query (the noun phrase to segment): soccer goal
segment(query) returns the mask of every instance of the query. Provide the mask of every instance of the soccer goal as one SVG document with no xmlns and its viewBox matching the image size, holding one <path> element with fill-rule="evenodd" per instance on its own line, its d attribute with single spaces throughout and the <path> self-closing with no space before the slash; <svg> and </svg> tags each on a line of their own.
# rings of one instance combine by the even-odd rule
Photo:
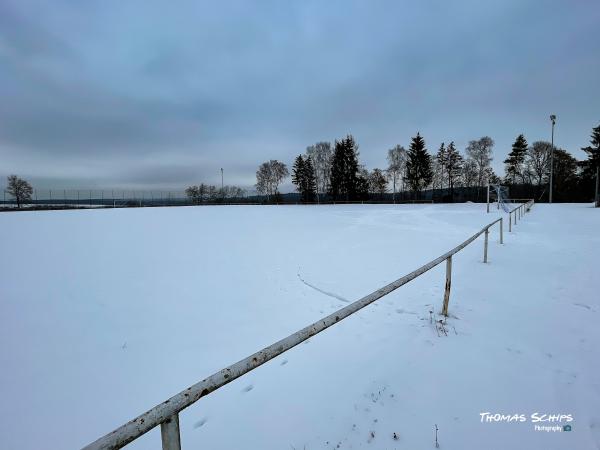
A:
<svg viewBox="0 0 600 450">
<path fill-rule="evenodd" d="M 490 209 L 490 202 L 495 201 L 497 205 L 497 209 L 502 208 L 507 214 L 510 210 L 509 203 L 510 203 L 509 194 L 509 189 L 507 186 L 503 186 L 499 184 L 488 184 L 487 197 L 487 213 Z"/>
</svg>

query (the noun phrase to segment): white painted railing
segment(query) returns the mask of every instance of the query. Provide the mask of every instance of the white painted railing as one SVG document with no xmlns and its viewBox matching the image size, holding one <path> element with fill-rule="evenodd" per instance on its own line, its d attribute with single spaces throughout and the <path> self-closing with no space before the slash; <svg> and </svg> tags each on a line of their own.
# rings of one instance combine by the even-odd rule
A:
<svg viewBox="0 0 600 450">
<path fill-rule="evenodd" d="M 152 429 L 160 425 L 163 450 L 180 450 L 179 413 L 203 397 L 247 373 L 351 315 L 428 271 L 446 260 L 446 282 L 442 309 L 442 313 L 447 317 L 451 286 L 452 256 L 460 251 L 483 234 L 485 234 L 483 262 L 488 263 L 488 243 L 489 229 L 499 222 L 499 242 L 503 244 L 503 219 L 499 218 L 486 226 L 453 249 L 406 275 L 366 296 L 311 324 L 283 339 L 215 373 L 165 401 L 88 445 L 82 450 L 95 450 L 118 449 L 123 447 Z M 512 210 L 509 216 L 522 208 L 523 214 L 530 211 L 533 200 Z"/>
<path fill-rule="evenodd" d="M 510 211 L 509 212 L 509 232 L 512 232 L 512 222 L 514 218 L 514 225 L 516 225 L 518 219 L 520 220 L 527 211 L 528 213 L 534 203 L 534 199 L 530 199 Z"/>
</svg>

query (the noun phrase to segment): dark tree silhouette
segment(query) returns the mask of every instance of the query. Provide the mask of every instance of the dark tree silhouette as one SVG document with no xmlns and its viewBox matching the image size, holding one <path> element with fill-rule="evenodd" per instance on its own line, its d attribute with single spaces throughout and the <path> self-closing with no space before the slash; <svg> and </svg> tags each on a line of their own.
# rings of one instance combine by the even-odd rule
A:
<svg viewBox="0 0 600 450">
<path fill-rule="evenodd" d="M 356 200 L 359 195 L 360 186 L 358 156 L 358 147 L 352 135 L 348 135 L 343 139 L 335 142 L 335 146 L 331 169 L 330 184 L 330 193 L 334 199 Z"/>
<path fill-rule="evenodd" d="M 423 139 L 418 132 L 415 137 L 413 137 L 408 151 L 407 166 L 407 181 L 414 194 L 420 197 L 421 191 L 431 183 L 433 175 L 431 157 L 426 148 L 424 139 Z"/>
<path fill-rule="evenodd" d="M 32 187 L 26 180 L 22 179 L 15 175 L 11 175 L 7 177 L 8 185 L 5 192 L 13 197 L 17 203 L 18 208 L 21 208 L 22 204 L 27 201 L 30 201 L 33 191 Z"/>
</svg>

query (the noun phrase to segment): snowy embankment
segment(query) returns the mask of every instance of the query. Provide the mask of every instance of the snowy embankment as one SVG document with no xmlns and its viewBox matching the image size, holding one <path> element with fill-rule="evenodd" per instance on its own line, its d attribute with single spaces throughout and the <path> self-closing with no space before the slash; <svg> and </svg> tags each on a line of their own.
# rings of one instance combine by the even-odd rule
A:
<svg viewBox="0 0 600 450">
<path fill-rule="evenodd" d="M 1 250 L 0 269 L 0 395 L 0 447 L 4 449 L 79 448 L 195 382 L 405 274 L 454 247 L 497 217 L 498 210 L 485 215 L 485 205 L 458 205 L 219 207 L 32 212 L 0 215 Z M 321 449 L 344 448 L 397 449 L 434 448 L 434 425 L 438 425 L 440 449 L 600 449 L 600 350 L 598 255 L 600 251 L 600 212 L 585 205 L 536 205 L 510 235 L 505 225 L 505 245 L 498 244 L 497 227 L 490 234 L 489 264 L 482 264 L 483 236 L 454 257 L 448 336 L 438 336 L 428 311 L 441 309 L 444 284 L 444 264 L 292 350 L 197 402 L 180 415 L 183 448 L 236 449 Z M 572 432 L 535 431 L 530 415 L 534 413 L 572 415 Z M 526 415 L 526 422 L 481 423 L 482 412 Z M 156 429 L 127 448 L 160 449 L 160 432 Z"/>
</svg>

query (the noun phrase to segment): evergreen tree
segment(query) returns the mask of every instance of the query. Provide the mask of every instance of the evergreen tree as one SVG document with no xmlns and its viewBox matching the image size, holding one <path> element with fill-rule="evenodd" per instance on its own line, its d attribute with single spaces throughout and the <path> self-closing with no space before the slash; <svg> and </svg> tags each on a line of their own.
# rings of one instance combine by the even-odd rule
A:
<svg viewBox="0 0 600 450">
<path fill-rule="evenodd" d="M 292 183 L 296 185 L 297 191 L 302 195 L 304 185 L 305 167 L 304 158 L 303 160 L 302 155 L 298 155 L 294 162 L 292 169 Z"/>
<path fill-rule="evenodd" d="M 292 181 L 296 186 L 296 188 L 300 194 L 301 200 L 303 202 L 310 202 L 314 201 L 315 195 L 316 185 L 313 166 L 310 157 L 303 158 L 302 155 L 299 155 L 295 160 L 292 171 Z"/>
<path fill-rule="evenodd" d="M 367 169 L 363 167 L 359 167 L 357 178 L 357 184 L 355 200 L 369 200 L 369 189 L 370 185 L 369 180 L 369 173 Z"/>
<path fill-rule="evenodd" d="M 505 161 L 506 180 L 513 184 L 517 184 L 517 177 L 519 177 L 522 184 L 524 182 L 523 167 L 528 146 L 527 142 L 523 134 L 520 134 L 516 139 L 512 146 L 512 149 Z"/>
<path fill-rule="evenodd" d="M 334 199 L 344 198 L 346 200 L 353 200 L 357 199 L 359 192 L 359 178 L 358 147 L 352 135 L 348 135 L 343 139 L 335 142 L 335 148 L 331 166 L 330 193 Z"/>
<path fill-rule="evenodd" d="M 414 193 L 420 195 L 421 191 L 431 183 L 433 175 L 431 157 L 426 148 L 424 139 L 423 139 L 418 132 L 415 137 L 413 137 L 408 151 L 407 170 L 407 182 Z"/>
<path fill-rule="evenodd" d="M 584 191 L 589 192 L 591 187 L 594 186 L 594 196 L 597 207 L 600 207 L 600 182 L 597 177 L 600 177 L 600 124 L 597 127 L 593 128 L 590 142 L 592 145 L 581 149 L 587 154 L 588 159 L 580 163 L 582 169 L 581 178 Z"/>
<path fill-rule="evenodd" d="M 437 152 L 436 157 L 437 162 L 440 172 L 440 186 L 443 190 L 445 177 L 444 174 L 446 170 L 447 162 L 447 151 L 444 142 L 442 142 L 440 147 Z"/>
<path fill-rule="evenodd" d="M 448 185 L 450 189 L 450 197 L 452 202 L 454 199 L 454 185 L 457 179 L 459 178 L 462 171 L 463 159 L 460 153 L 456 150 L 453 140 L 448 146 L 446 152 L 446 172 L 448 179 Z"/>
<path fill-rule="evenodd" d="M 312 163 L 311 158 L 307 156 L 304 161 L 304 202 L 313 202 L 315 199 L 317 186 L 315 176 L 315 170 Z"/>
</svg>

